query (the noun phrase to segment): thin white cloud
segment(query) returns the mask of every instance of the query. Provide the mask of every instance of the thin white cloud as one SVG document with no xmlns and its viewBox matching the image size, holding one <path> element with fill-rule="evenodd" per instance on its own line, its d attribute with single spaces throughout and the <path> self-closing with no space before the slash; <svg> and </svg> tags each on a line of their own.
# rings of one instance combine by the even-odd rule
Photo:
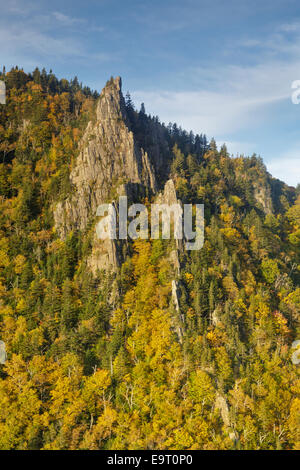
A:
<svg viewBox="0 0 300 470">
<path fill-rule="evenodd" d="M 49 58 L 57 57 L 58 58 L 77 55 L 82 56 L 85 52 L 81 44 L 71 37 L 59 38 L 55 38 L 45 33 L 28 28 L 14 27 L 0 28 L 0 40 L 2 43 L 6 42 L 7 46 L 5 52 L 9 58 L 10 55 L 15 58 L 19 56 L 30 55 L 32 58 L 34 55 L 45 56 Z"/>
<path fill-rule="evenodd" d="M 291 83 L 300 77 L 300 56 L 291 61 L 286 61 L 282 59 L 274 59 L 248 66 L 226 65 L 213 65 L 191 69 L 186 73 L 192 78 L 194 86 L 197 82 L 199 91 L 171 91 L 161 90 L 151 91 L 139 90 L 133 93 L 133 97 L 136 102 L 144 101 L 149 112 L 160 116 L 164 122 L 174 121 L 186 128 L 207 133 L 209 135 L 221 135 L 235 132 L 248 126 L 258 124 L 270 114 L 271 106 L 291 99 Z M 300 48 L 300 39 L 297 47 Z"/>
<path fill-rule="evenodd" d="M 184 91 L 180 92 L 160 91 L 151 92 L 142 90 L 133 92 L 132 96 L 136 103 L 145 102 L 148 113 L 159 115 L 163 122 L 175 121 L 187 129 L 191 129 L 195 132 L 204 132 L 209 135 L 221 135 L 235 132 L 251 125 L 258 124 L 267 116 L 268 106 L 290 98 L 290 86 L 291 80 L 289 76 L 285 77 L 284 86 L 274 89 L 271 85 L 271 80 L 266 73 L 261 75 L 261 80 L 258 79 L 258 69 L 256 76 L 256 84 L 252 79 L 236 81 L 236 77 L 244 71 L 235 69 L 225 80 L 225 73 L 222 92 L 216 84 L 217 91 Z M 255 70 L 250 72 L 255 77 Z M 291 77 L 296 76 L 291 73 Z M 276 73 L 273 68 L 272 72 Z"/>
<path fill-rule="evenodd" d="M 295 33 L 295 32 L 299 33 L 300 31 L 300 22 L 298 21 L 294 21 L 296 22 L 287 23 L 280 25 L 279 30 L 280 31 L 290 33 Z"/>
<path fill-rule="evenodd" d="M 82 36 L 74 34 L 74 27 L 78 28 L 82 24 L 87 22 L 87 20 L 68 16 L 60 12 L 56 11 L 48 14 L 40 14 L 37 12 L 24 21 L 16 18 L 12 21 L 5 21 L 5 18 L 0 18 L 0 39 L 1 43 L 6 45 L 2 52 L 1 63 L 11 63 L 11 58 L 23 66 L 35 66 L 43 60 L 44 63 L 50 60 L 62 61 L 71 59 L 83 63 L 93 60 L 99 62 L 103 62 L 112 59 L 109 55 L 101 51 L 95 53 L 88 50 L 83 40 Z M 88 25 L 87 23 L 86 28 L 100 32 L 101 26 Z M 22 12 L 21 8 L 22 3 L 18 12 Z"/>
<path fill-rule="evenodd" d="M 1 5 L 1 9 L 2 13 L 7 13 L 20 16 L 27 16 L 34 11 L 36 11 L 37 7 L 37 6 L 36 2 L 29 1 L 15 0 L 10 0 L 10 2 L 5 2 L 5 3 Z"/>
<path fill-rule="evenodd" d="M 255 153 L 255 144 L 250 142 L 240 141 L 229 141 L 227 140 L 223 141 L 221 140 L 216 142 L 218 148 L 220 148 L 224 143 L 226 146 L 229 154 L 235 156 L 239 155 L 250 156 Z"/>
<path fill-rule="evenodd" d="M 70 60 L 83 64 L 90 61 L 103 62 L 112 58 L 103 51 L 91 52 L 88 47 L 85 36 L 79 33 L 85 31 L 99 33 L 104 31 L 104 27 L 95 23 L 90 19 L 68 15 L 57 9 L 53 11 L 46 9 L 42 5 L 35 1 L 11 0 L 11 2 L 1 5 L 2 14 L 0 18 L 0 42 L 6 46 L 2 50 L 1 63 L 11 64 L 12 59 L 14 64 L 18 63 L 24 67 L 29 67 L 55 60 L 59 62 Z"/>
<path fill-rule="evenodd" d="M 290 185 L 296 187 L 300 182 L 300 150 L 293 157 L 289 157 L 289 152 L 274 160 L 267 162 L 267 168 L 270 173 L 275 177 L 282 181 L 286 182 Z"/>
<path fill-rule="evenodd" d="M 75 24 L 85 23 L 86 21 L 85 19 L 79 18 L 69 16 L 57 11 L 56 11 L 52 13 L 52 14 L 56 20 L 66 26 L 71 26 Z"/>
</svg>

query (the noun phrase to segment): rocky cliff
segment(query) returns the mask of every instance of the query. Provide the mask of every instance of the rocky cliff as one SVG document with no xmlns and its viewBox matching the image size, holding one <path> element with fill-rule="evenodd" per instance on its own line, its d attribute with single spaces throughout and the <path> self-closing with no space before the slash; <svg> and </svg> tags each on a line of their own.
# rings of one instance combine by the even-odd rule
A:
<svg viewBox="0 0 300 470">
<path fill-rule="evenodd" d="M 121 88 L 121 77 L 116 77 L 108 82 L 102 91 L 97 103 L 95 119 L 89 122 L 79 146 L 79 153 L 74 166 L 70 174 L 70 180 L 72 187 L 72 192 L 66 200 L 58 202 L 54 210 L 55 228 L 63 239 L 70 230 L 85 230 L 89 222 L 94 223 L 97 207 L 104 202 L 110 202 L 122 195 L 128 196 L 129 200 L 137 202 L 142 196 L 154 194 L 158 188 L 156 174 L 160 172 L 163 162 L 161 149 L 168 151 L 167 145 L 160 130 L 160 126 L 150 121 L 150 130 L 151 138 L 148 144 L 149 149 L 142 148 L 140 141 L 132 130 Z M 118 253 L 120 249 L 115 241 L 99 241 L 94 234 L 92 253 L 87 262 L 94 273 L 98 270 L 109 268 L 115 270 L 119 263 Z"/>
<path fill-rule="evenodd" d="M 157 187 L 154 166 L 145 150 L 139 146 L 135 137 L 131 130 L 121 89 L 121 79 L 119 77 L 110 80 L 102 91 L 97 104 L 95 122 L 89 122 L 79 146 L 79 154 L 70 175 L 70 180 L 73 187 L 72 194 L 64 201 L 57 204 L 54 213 L 55 225 L 62 238 L 71 230 L 78 229 L 82 230 L 86 228 L 88 222 L 95 217 L 97 206 L 102 203 L 109 201 L 119 194 L 125 194 L 129 196 L 134 192 L 139 191 L 143 192 L 150 191 L 155 192 Z"/>
</svg>

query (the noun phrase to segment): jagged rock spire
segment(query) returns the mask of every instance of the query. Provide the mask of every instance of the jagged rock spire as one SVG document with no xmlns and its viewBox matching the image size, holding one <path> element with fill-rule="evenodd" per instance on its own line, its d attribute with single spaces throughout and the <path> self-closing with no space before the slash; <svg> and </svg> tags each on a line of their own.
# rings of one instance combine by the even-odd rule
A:
<svg viewBox="0 0 300 470">
<path fill-rule="evenodd" d="M 97 106 L 97 120 L 102 121 L 107 119 L 122 118 L 127 122 L 127 118 L 125 108 L 125 101 L 122 92 L 122 81 L 120 76 L 115 78 L 111 78 L 103 89 L 100 95 Z"/>
<path fill-rule="evenodd" d="M 89 122 L 79 145 L 80 150 L 74 167 L 69 176 L 74 190 L 65 201 L 58 203 L 54 211 L 55 225 L 61 236 L 65 237 L 69 231 L 75 229 L 84 230 L 87 226 L 88 222 L 96 216 L 96 210 L 99 205 L 112 199 L 116 193 L 129 193 L 133 187 L 140 186 L 142 190 L 156 192 L 156 182 L 154 170 L 146 152 L 137 144 L 135 137 L 129 126 L 124 97 L 121 90 L 121 78 L 117 77 L 109 80 L 101 93 L 97 103 L 95 122 Z"/>
</svg>

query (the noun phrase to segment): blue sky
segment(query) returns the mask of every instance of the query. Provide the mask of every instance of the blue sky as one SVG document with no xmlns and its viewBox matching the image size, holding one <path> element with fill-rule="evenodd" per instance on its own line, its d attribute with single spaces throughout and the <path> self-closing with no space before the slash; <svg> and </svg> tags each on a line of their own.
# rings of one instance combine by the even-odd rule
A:
<svg viewBox="0 0 300 470">
<path fill-rule="evenodd" d="M 300 105 L 291 104 L 291 85 L 294 80 L 300 80 L 300 5 L 298 0 L 209 0 L 125 0 L 47 1 L 0 0 L 0 64 L 5 64 L 7 69 L 14 65 L 22 66 L 25 71 L 31 71 L 37 66 L 52 70 L 60 78 L 70 78 L 77 74 L 80 81 L 99 91 L 111 75 L 122 75 L 123 91 L 129 90 L 137 106 L 143 101 L 147 112 L 157 115 L 165 122 L 176 122 L 185 129 L 213 136 L 219 144 L 226 142 L 229 152 L 249 155 L 256 153 L 262 156 L 270 173 L 291 185 L 300 183 Z"/>
</svg>

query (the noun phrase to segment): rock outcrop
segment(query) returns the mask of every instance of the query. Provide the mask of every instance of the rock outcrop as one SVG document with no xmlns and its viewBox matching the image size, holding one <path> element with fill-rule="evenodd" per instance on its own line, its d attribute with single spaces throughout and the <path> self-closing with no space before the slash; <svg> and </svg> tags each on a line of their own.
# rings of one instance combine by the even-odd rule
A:
<svg viewBox="0 0 300 470">
<path fill-rule="evenodd" d="M 263 185 L 259 185 L 259 184 L 254 185 L 254 197 L 259 207 L 261 207 L 266 215 L 268 214 L 272 214 L 273 212 L 273 206 L 271 193 L 271 189 L 268 183 L 267 182 Z"/>
<path fill-rule="evenodd" d="M 100 204 L 111 201 L 122 195 L 128 196 L 129 201 L 137 202 L 141 196 L 156 192 L 158 187 L 155 174 L 155 165 L 157 169 L 161 164 L 159 153 L 159 135 L 154 133 L 156 138 L 152 147 L 152 162 L 146 152 L 140 145 L 131 129 L 121 88 L 121 79 L 118 77 L 110 80 L 102 91 L 97 103 L 95 120 L 89 122 L 79 146 L 79 153 L 74 166 L 70 174 L 70 180 L 72 187 L 72 192 L 67 199 L 57 204 L 54 211 L 55 227 L 61 237 L 65 238 L 68 232 L 72 230 L 85 230 L 90 222 L 94 223 L 97 208 Z M 110 268 L 115 271 L 119 264 L 118 249 L 116 241 L 112 240 L 101 241 L 94 235 L 92 254 L 88 260 L 88 264 L 94 273 L 98 270 Z"/>
<path fill-rule="evenodd" d="M 157 204 L 165 204 L 169 206 L 171 206 L 177 204 L 179 205 L 181 209 L 180 210 L 182 211 L 182 205 L 181 200 L 177 198 L 177 194 L 175 184 L 173 180 L 169 179 L 170 180 L 167 180 L 164 186 L 163 191 L 158 194 L 155 200 L 156 205 Z M 178 251 L 182 251 L 183 249 L 183 239 L 176 239 L 176 251 L 177 261 L 178 259 Z M 175 221 L 172 218 L 171 221 Z M 179 264 L 178 266 L 178 271 L 179 269 Z M 178 216 L 178 211 L 177 214 Z M 181 213 L 182 216 L 182 212 Z"/>
<path fill-rule="evenodd" d="M 215 409 L 221 410 L 220 411 L 220 413 L 225 426 L 228 428 L 229 428 L 231 424 L 230 420 L 230 416 L 228 404 L 225 398 L 219 393 L 218 392 L 216 397 L 215 404 Z"/>
<path fill-rule="evenodd" d="M 177 198 L 176 190 L 174 182 L 172 179 L 168 179 L 164 186 L 163 192 L 159 193 L 155 201 L 158 204 L 168 204 L 166 205 L 180 204 L 180 200 L 178 199 Z"/>
<path fill-rule="evenodd" d="M 55 226 L 61 236 L 65 237 L 68 231 L 76 229 L 83 230 L 87 227 L 88 222 L 95 217 L 97 207 L 102 203 L 110 201 L 118 192 L 118 188 L 122 186 L 122 192 L 131 192 L 134 186 L 139 185 L 141 191 L 149 189 L 155 193 L 157 186 L 154 168 L 148 156 L 147 152 L 140 148 L 130 127 L 124 99 L 121 90 L 121 79 L 119 77 L 110 80 L 102 91 L 97 104 L 95 122 L 89 122 L 79 146 L 79 153 L 74 167 L 70 175 L 70 180 L 73 187 L 72 194 L 64 201 L 57 204 L 54 212 Z"/>
</svg>

